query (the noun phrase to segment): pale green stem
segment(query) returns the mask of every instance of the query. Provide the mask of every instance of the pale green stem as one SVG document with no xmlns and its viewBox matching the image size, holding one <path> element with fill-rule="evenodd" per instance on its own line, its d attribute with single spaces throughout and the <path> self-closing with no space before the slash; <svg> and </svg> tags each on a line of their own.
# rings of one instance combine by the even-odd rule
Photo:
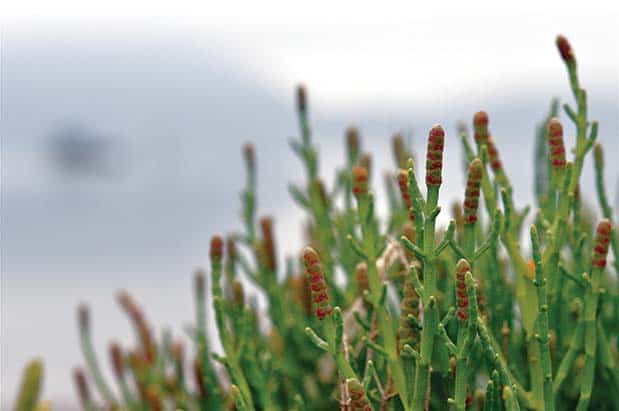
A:
<svg viewBox="0 0 619 411">
<path fill-rule="evenodd" d="M 436 280 L 434 248 L 435 240 L 435 229 L 436 209 L 438 201 L 439 186 L 429 186 L 428 188 L 425 215 L 426 215 L 424 230 L 424 253 L 426 257 L 423 270 L 424 292 L 423 298 L 424 308 L 424 323 L 421 338 L 420 358 L 417 363 L 415 381 L 415 387 L 413 401 L 413 410 L 424 410 L 424 404 L 429 386 L 430 382 L 430 368 L 434 345 L 434 341 L 437 330 L 438 322 L 438 308 L 436 303 L 430 303 L 431 299 L 435 301 L 436 295 Z"/>
</svg>

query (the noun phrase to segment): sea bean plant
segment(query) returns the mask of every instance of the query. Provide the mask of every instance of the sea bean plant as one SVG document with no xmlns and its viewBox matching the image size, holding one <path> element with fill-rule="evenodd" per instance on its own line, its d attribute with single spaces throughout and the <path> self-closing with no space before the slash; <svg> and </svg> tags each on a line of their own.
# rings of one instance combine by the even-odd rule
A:
<svg viewBox="0 0 619 411">
<path fill-rule="evenodd" d="M 384 179 L 389 207 L 385 215 L 378 216 L 372 178 L 376 171 L 355 127 L 345 130 L 345 157 L 331 188 L 321 179 L 319 155 L 312 133 L 307 92 L 301 85 L 295 92 L 300 136 L 289 143 L 304 169 L 304 183 L 290 185 L 290 195 L 307 215 L 304 249 L 284 259 L 278 254 L 273 218 L 259 216 L 256 150 L 249 142 L 242 149 L 247 175 L 241 198 L 242 231 L 211 237 L 209 270 L 194 273 L 195 321 L 182 340 L 165 331 L 159 339 L 141 308 L 129 293 L 121 292 L 117 298 L 136 330 L 137 347 L 127 349 L 113 342 L 108 352 L 115 383 L 108 381 L 93 347 L 90 315 L 86 306 L 79 307 L 79 329 L 85 366 L 74 370 L 75 385 L 83 410 L 300 410 L 485 410 L 619 410 L 619 283 L 619 248 L 605 184 L 603 146 L 597 141 L 598 123 L 589 117 L 586 91 L 580 82 L 575 54 L 566 38 L 558 35 L 555 43 L 566 68 L 574 102 L 553 102 L 528 142 L 535 154 L 535 208 L 521 205 L 500 157 L 501 138 L 492 136 L 488 114 L 483 110 L 472 115 L 472 137 L 464 125 L 454 137 L 439 124 L 429 129 L 424 163 L 415 161 L 411 143 L 400 134 L 393 136 L 394 166 Z M 461 144 L 465 162 L 461 202 L 445 205 L 440 198 L 445 144 Z M 597 204 L 581 195 L 583 166 L 590 156 L 594 161 Z M 575 135 L 575 146 L 567 152 L 564 135 Z M 210 325 L 208 310 L 213 310 L 215 323 Z"/>
</svg>

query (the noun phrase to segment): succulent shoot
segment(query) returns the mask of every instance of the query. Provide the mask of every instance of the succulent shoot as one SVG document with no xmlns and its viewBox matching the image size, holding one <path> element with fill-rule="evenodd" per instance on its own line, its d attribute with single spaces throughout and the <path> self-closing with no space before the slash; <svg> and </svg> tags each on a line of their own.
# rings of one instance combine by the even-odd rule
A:
<svg viewBox="0 0 619 411">
<path fill-rule="evenodd" d="M 310 247 L 306 247 L 303 253 L 303 260 L 305 271 L 305 275 L 308 280 L 311 293 L 311 298 L 314 308 L 314 313 L 319 320 L 322 320 L 326 317 L 331 315 L 333 310 L 330 304 L 327 286 L 324 275 L 324 269 L 321 263 L 318 255 L 316 251 Z"/>
</svg>

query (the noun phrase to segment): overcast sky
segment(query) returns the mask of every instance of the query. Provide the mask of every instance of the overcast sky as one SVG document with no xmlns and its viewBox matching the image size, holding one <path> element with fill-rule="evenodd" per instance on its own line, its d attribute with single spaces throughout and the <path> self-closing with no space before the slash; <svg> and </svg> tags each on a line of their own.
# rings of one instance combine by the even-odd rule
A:
<svg viewBox="0 0 619 411">
<path fill-rule="evenodd" d="M 532 200 L 532 132 L 554 96 L 571 102 L 565 71 L 553 44 L 556 33 L 568 34 L 577 54 L 582 83 L 588 91 L 592 118 L 600 119 L 600 139 L 606 147 L 609 188 L 615 199 L 619 152 L 619 23 L 617 13 L 561 14 L 543 5 L 528 10 L 456 9 L 446 14 L 394 4 L 372 9 L 345 2 L 328 8 L 292 3 L 219 4 L 215 11 L 205 5 L 194 13 L 149 2 L 128 6 L 120 18 L 113 3 L 108 9 L 85 11 L 79 1 L 40 5 L 38 17 L 13 7 L 3 21 L 1 50 L 2 86 L 2 375 L 1 394 L 3 410 L 12 402 L 21 366 L 34 355 L 44 356 L 47 370 L 45 397 L 64 406 L 74 402 L 69 376 L 71 367 L 80 362 L 73 311 L 78 301 L 87 300 L 93 306 L 96 341 L 103 357 L 110 338 L 130 342 L 129 326 L 113 300 L 115 289 L 132 289 L 158 327 L 170 324 L 177 335 L 193 316 L 189 297 L 192 268 L 206 263 L 207 242 L 213 233 L 239 229 L 238 194 L 244 181 L 239 148 L 248 138 L 258 144 L 260 213 L 275 214 L 278 240 L 286 254 L 295 253 L 302 245 L 300 233 L 301 213 L 287 198 L 286 184 L 303 179 L 302 170 L 286 144 L 297 132 L 292 103 L 293 87 L 302 80 L 309 88 L 313 127 L 321 152 L 322 173 L 330 185 L 334 169 L 343 157 L 342 132 L 351 123 L 361 127 L 365 148 L 374 152 L 377 170 L 392 168 L 388 137 L 397 130 L 413 130 L 416 151 L 423 152 L 426 130 L 440 121 L 448 131 L 444 204 L 460 197 L 463 185 L 455 124 L 483 108 L 489 112 L 492 128 L 521 204 Z M 59 175 L 49 153 L 54 134 L 75 127 L 87 135 L 104 137 L 112 149 L 102 158 L 111 163 L 114 173 L 82 177 Z M 594 205 L 592 185 L 584 185 L 585 199 Z M 582 181 L 593 181 L 589 163 Z M 136 16 L 146 8 L 152 17 Z"/>
</svg>

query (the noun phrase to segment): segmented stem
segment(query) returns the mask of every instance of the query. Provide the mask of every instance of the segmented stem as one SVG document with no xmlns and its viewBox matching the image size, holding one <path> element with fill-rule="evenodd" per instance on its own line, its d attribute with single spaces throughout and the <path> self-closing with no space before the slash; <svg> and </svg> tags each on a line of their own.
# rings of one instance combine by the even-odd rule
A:
<svg viewBox="0 0 619 411">
<path fill-rule="evenodd" d="M 552 367 L 549 344 L 548 307 L 546 300 L 546 279 L 543 272 L 539 241 L 536 228 L 533 224 L 530 230 L 530 234 L 532 246 L 533 258 L 535 265 L 535 286 L 537 287 L 538 309 L 538 316 L 536 321 L 538 334 L 536 335 L 540 345 L 541 368 L 543 383 L 544 411 L 554 411 L 554 396 L 552 390 Z"/>
</svg>

